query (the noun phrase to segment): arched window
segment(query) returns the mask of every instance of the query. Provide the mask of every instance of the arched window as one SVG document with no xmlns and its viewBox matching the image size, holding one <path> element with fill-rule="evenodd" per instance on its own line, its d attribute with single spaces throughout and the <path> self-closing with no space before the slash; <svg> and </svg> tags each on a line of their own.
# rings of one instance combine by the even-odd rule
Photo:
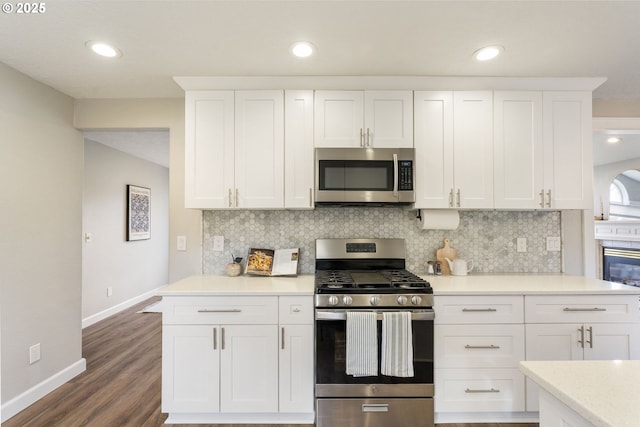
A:
<svg viewBox="0 0 640 427">
<path fill-rule="evenodd" d="M 629 199 L 628 192 L 624 185 L 617 179 L 615 179 L 610 186 L 610 203 L 622 205 L 629 205 Z"/>
</svg>

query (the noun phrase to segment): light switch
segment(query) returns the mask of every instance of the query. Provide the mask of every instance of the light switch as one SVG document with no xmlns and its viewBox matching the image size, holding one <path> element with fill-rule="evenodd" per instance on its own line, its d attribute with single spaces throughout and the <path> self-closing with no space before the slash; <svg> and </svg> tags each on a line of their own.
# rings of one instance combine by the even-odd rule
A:
<svg viewBox="0 0 640 427">
<path fill-rule="evenodd" d="M 220 252 L 224 251 L 224 236 L 214 236 L 213 239 L 213 251 L 216 252 Z"/>
<path fill-rule="evenodd" d="M 546 250 L 550 252 L 556 252 L 561 250 L 561 238 L 559 237 L 547 237 L 546 240 Z"/>
<path fill-rule="evenodd" d="M 527 252 L 527 242 L 526 238 L 522 237 L 518 237 L 516 241 L 516 246 L 517 252 L 522 253 Z"/>
<path fill-rule="evenodd" d="M 186 251 L 187 249 L 187 237 L 184 235 L 178 235 L 177 238 L 177 245 L 176 249 L 179 251 Z"/>
</svg>

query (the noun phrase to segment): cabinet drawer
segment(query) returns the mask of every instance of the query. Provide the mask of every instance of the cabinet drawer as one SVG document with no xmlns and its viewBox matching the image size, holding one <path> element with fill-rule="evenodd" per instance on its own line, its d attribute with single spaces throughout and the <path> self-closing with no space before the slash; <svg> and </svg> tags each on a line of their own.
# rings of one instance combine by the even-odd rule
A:
<svg viewBox="0 0 640 427">
<path fill-rule="evenodd" d="M 436 325 L 435 330 L 435 368 L 471 368 L 480 367 L 489 368 L 493 367 L 504 368 L 512 367 L 517 368 L 519 362 L 525 358 L 524 334 L 524 325 Z"/>
<path fill-rule="evenodd" d="M 640 316 L 638 300 L 638 296 L 630 295 L 578 295 L 572 296 L 565 295 L 561 296 L 525 296 L 525 313 L 526 323 L 579 323 L 636 322 L 640 321 Z"/>
<path fill-rule="evenodd" d="M 485 324 L 489 323 L 493 324 L 498 323 L 523 323 L 523 297 L 519 296 L 437 296 L 434 298 L 435 324 L 476 324 L 481 323 Z"/>
<path fill-rule="evenodd" d="M 524 411 L 525 405 L 524 393 L 525 389 L 524 382 L 524 375 L 515 368 L 508 368 L 504 369 L 435 369 L 435 412 L 515 412 Z"/>
<path fill-rule="evenodd" d="M 279 299 L 279 324 L 300 324 L 313 324 L 314 320 L 314 311 L 313 296 L 281 296 Z"/>
<path fill-rule="evenodd" d="M 178 296 L 174 297 L 164 297 L 163 324 L 278 324 L 278 296 L 241 296 L 183 297 Z"/>
</svg>

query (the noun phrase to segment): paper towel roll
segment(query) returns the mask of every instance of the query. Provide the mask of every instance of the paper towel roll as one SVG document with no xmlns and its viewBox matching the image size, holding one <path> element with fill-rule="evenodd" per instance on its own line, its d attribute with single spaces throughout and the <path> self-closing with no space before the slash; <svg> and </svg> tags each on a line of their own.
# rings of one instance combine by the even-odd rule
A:
<svg viewBox="0 0 640 427">
<path fill-rule="evenodd" d="M 436 209 L 431 209 L 429 210 L 420 210 L 420 219 L 417 219 L 418 227 L 424 230 L 453 230 L 458 228 L 460 219 L 458 210 Z"/>
</svg>

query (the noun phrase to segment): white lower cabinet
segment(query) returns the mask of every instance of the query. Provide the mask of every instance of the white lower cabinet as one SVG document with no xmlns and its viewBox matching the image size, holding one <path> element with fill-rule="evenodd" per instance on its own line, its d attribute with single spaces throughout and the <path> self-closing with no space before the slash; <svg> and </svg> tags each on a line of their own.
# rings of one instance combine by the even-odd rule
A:
<svg viewBox="0 0 640 427">
<path fill-rule="evenodd" d="M 268 423 L 313 422 L 313 297 L 280 297 L 222 296 L 218 297 L 165 297 L 163 317 L 162 380 L 162 411 L 169 414 L 168 423 L 221 423 L 234 422 L 249 423 L 258 421 Z M 257 319 L 267 324 L 252 324 Z M 225 323 L 212 323 L 223 319 Z"/>
<path fill-rule="evenodd" d="M 621 360 L 640 359 L 640 325 L 638 325 L 638 297 L 631 295 L 580 295 L 578 296 L 530 296 L 525 298 L 526 322 L 526 360 Z M 527 406 L 527 411 L 539 411 L 539 398 L 538 387 L 532 380 L 526 380 Z"/>
</svg>

